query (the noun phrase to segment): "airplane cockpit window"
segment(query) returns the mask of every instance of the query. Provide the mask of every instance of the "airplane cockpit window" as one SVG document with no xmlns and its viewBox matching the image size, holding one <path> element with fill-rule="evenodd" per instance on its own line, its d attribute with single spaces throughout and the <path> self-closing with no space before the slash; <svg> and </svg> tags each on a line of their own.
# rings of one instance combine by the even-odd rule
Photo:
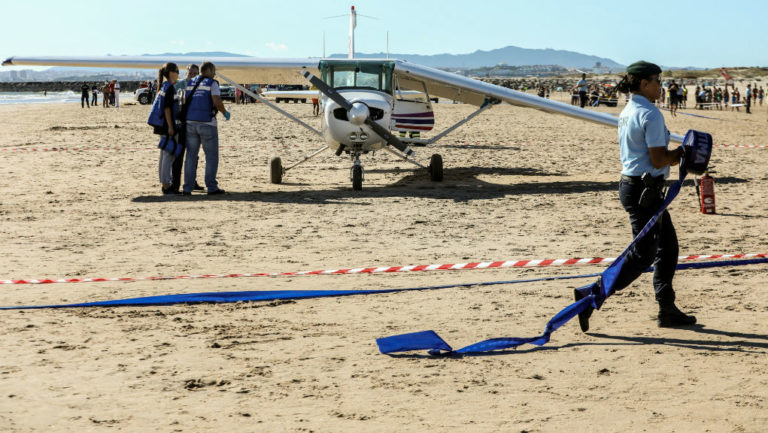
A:
<svg viewBox="0 0 768 433">
<path fill-rule="evenodd" d="M 391 93 L 392 85 L 392 75 L 393 65 L 388 62 L 369 62 L 347 61 L 322 61 L 320 67 L 323 76 L 323 80 L 335 88 L 357 88 L 375 90 Z"/>
<path fill-rule="evenodd" d="M 335 88 L 356 87 L 355 78 L 355 70 L 345 70 L 338 68 L 333 70 L 332 74 L 333 80 L 332 86 Z"/>
</svg>

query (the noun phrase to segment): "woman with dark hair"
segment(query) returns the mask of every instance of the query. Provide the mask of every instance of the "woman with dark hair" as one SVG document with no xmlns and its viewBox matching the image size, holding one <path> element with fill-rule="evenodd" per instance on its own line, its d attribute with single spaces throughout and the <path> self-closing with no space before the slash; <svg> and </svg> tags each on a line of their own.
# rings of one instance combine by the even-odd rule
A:
<svg viewBox="0 0 768 433">
<path fill-rule="evenodd" d="M 660 96 L 661 86 L 661 70 L 656 64 L 640 61 L 627 67 L 627 73 L 617 87 L 620 92 L 631 92 L 631 98 L 619 117 L 618 130 L 622 170 L 619 185 L 619 198 L 629 217 L 634 238 L 658 210 L 664 199 L 665 180 L 669 175 L 670 167 L 678 164 L 683 154 L 682 147 L 668 151 L 670 134 L 665 125 L 663 115 L 654 103 Z M 658 322 L 659 327 L 689 326 L 696 323 L 696 318 L 679 310 L 675 304 L 675 293 L 672 283 L 678 260 L 679 249 L 676 233 L 669 212 L 665 210 L 648 234 L 642 238 L 630 249 L 613 285 L 614 290 L 621 290 L 630 284 L 652 265 L 655 297 L 659 305 Z M 588 320 L 593 310 L 589 309 L 578 316 L 582 330 L 586 332 L 589 328 Z M 577 301 L 584 296 L 575 291 Z"/>
<path fill-rule="evenodd" d="M 174 87 L 179 75 L 179 69 L 175 63 L 169 62 L 159 69 L 158 74 L 159 88 L 147 122 L 155 128 L 155 133 L 163 136 L 160 142 L 159 171 L 159 177 L 162 188 L 162 194 L 167 195 L 178 194 L 178 190 L 180 181 L 175 182 L 175 190 L 172 169 L 174 159 L 181 156 L 182 145 L 178 141 L 178 128 L 179 100 L 176 94 Z"/>
</svg>

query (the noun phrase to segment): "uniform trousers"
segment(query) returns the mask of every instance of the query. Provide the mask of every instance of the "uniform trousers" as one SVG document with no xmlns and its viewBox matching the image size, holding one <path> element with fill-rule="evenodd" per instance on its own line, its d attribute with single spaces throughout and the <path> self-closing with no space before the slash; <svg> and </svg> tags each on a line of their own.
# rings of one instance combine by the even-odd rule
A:
<svg viewBox="0 0 768 433">
<path fill-rule="evenodd" d="M 675 294 L 672 284 L 678 260 L 679 248 L 675 229 L 669 213 L 666 209 L 650 231 L 630 249 L 616 279 L 613 289 L 617 291 L 626 287 L 631 283 L 652 265 L 654 266 L 653 277 L 653 285 L 657 302 L 662 306 L 673 304 L 675 300 Z M 619 186 L 619 195 L 622 205 L 628 213 L 634 238 L 639 233 L 656 212 L 661 204 L 663 197 L 648 207 L 639 206 L 640 197 L 646 186 L 640 181 L 629 181 L 622 177 Z"/>
</svg>

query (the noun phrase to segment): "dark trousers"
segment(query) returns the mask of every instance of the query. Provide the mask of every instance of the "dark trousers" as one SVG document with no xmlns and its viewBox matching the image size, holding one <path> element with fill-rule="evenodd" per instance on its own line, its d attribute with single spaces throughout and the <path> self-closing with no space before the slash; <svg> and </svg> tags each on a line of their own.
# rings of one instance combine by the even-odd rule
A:
<svg viewBox="0 0 768 433">
<path fill-rule="evenodd" d="M 748 96 L 745 101 L 746 109 L 746 113 L 747 113 L 751 114 L 750 110 L 751 104 L 751 96 Z"/>
<path fill-rule="evenodd" d="M 85 106 L 88 106 L 90 109 L 89 101 L 89 97 L 87 94 L 83 94 L 82 96 L 81 94 L 81 108 L 85 108 Z"/>
<path fill-rule="evenodd" d="M 581 108 L 584 108 L 587 103 L 588 100 L 587 93 L 586 91 L 579 91 L 580 105 Z"/>
<path fill-rule="evenodd" d="M 615 282 L 614 289 L 618 291 L 628 286 L 652 264 L 654 266 L 653 281 L 656 299 L 660 305 L 668 305 L 675 302 L 675 294 L 672 283 L 678 261 L 679 247 L 675 229 L 668 211 L 665 210 L 651 230 L 630 250 Z M 662 201 L 644 209 L 638 203 L 642 192 L 645 187 L 641 182 L 629 182 L 623 179 L 619 183 L 619 195 L 622 205 L 629 214 L 633 235 L 636 236 L 655 213 Z"/>
<path fill-rule="evenodd" d="M 182 177 L 184 158 L 186 149 L 182 148 L 180 155 L 175 158 L 173 162 L 172 169 L 172 182 L 171 191 L 179 191 L 182 184 Z"/>
</svg>

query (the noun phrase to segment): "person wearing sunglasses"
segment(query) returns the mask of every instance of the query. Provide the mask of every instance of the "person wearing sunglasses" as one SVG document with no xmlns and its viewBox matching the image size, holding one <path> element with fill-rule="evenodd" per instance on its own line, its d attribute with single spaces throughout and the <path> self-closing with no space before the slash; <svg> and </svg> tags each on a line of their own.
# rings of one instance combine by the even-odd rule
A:
<svg viewBox="0 0 768 433">
<path fill-rule="evenodd" d="M 174 186 L 172 172 L 173 163 L 176 158 L 180 158 L 183 147 L 178 141 L 179 126 L 178 122 L 179 110 L 179 99 L 174 90 L 174 86 L 179 76 L 179 68 L 175 63 L 169 62 L 158 70 L 158 80 L 160 88 L 154 102 L 147 123 L 154 127 L 155 133 L 163 137 L 160 142 L 159 175 L 163 195 L 171 195 L 178 194 L 178 183 Z"/>
<path fill-rule="evenodd" d="M 682 147 L 672 150 L 668 149 L 670 135 L 661 112 L 654 104 L 661 94 L 661 68 L 653 63 L 638 61 L 627 67 L 626 74 L 616 88 L 621 92 L 631 92 L 631 99 L 621 113 L 618 122 L 618 133 L 622 170 L 619 185 L 619 198 L 629 217 L 634 238 L 658 210 L 664 199 L 664 183 L 670 172 L 670 167 L 678 164 L 683 154 Z M 620 270 L 613 287 L 617 291 L 628 286 L 652 265 L 655 297 L 659 305 L 658 322 L 659 327 L 674 327 L 695 325 L 696 318 L 679 310 L 675 303 L 676 296 L 672 283 L 677 264 L 679 251 L 677 235 L 669 213 L 666 209 L 648 234 L 633 246 Z M 581 329 L 586 332 L 589 328 L 591 309 L 579 314 Z M 575 290 L 576 299 L 583 297 Z"/>
</svg>

